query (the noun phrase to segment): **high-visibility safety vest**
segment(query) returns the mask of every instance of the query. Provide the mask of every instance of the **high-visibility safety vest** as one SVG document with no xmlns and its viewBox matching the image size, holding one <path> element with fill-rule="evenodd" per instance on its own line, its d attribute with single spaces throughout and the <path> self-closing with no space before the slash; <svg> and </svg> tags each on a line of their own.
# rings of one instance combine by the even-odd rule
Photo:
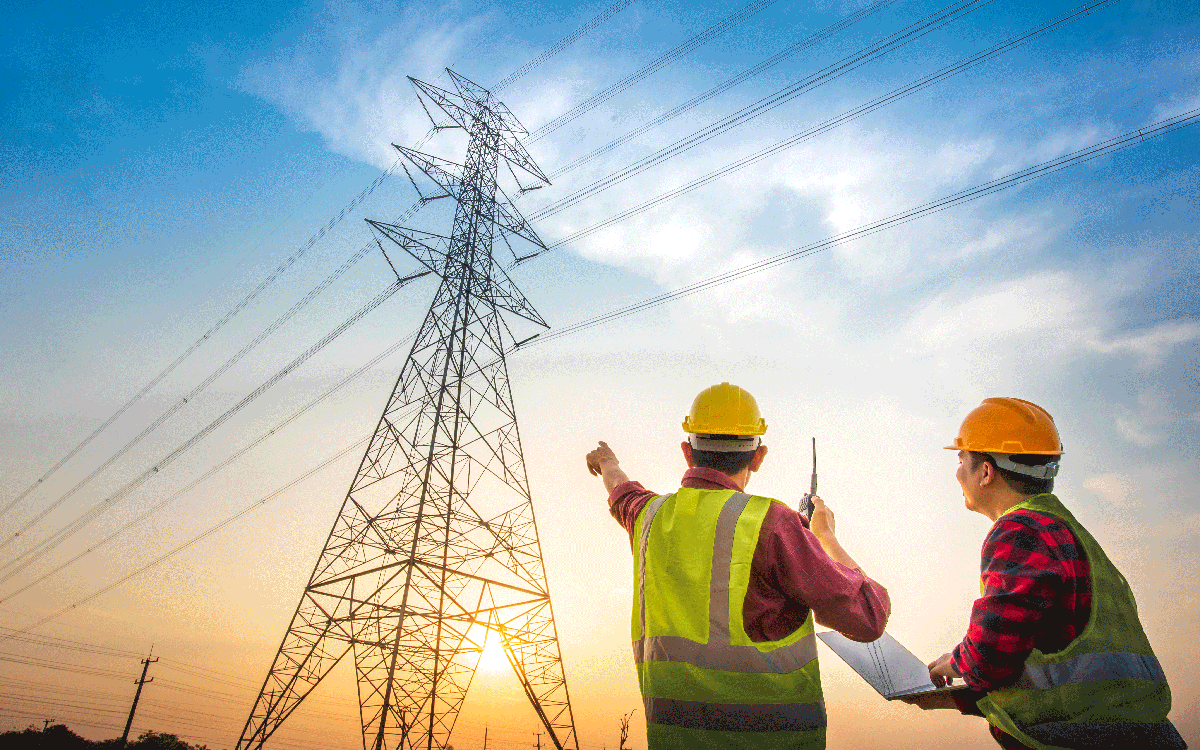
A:
<svg viewBox="0 0 1200 750">
<path fill-rule="evenodd" d="M 1053 494 L 1040 494 L 1015 505 L 1011 510 L 1027 509 L 1048 514 L 1063 522 L 1075 536 L 1091 569 L 1091 615 L 1083 631 L 1062 650 L 1051 654 L 1032 651 L 1016 684 L 991 691 L 977 705 L 991 724 L 1028 746 L 1042 750 L 1058 748 L 1187 748 L 1184 742 L 1167 718 L 1171 705 L 1171 693 L 1162 670 L 1141 625 L 1132 590 L 1097 542 Z"/>
<path fill-rule="evenodd" d="M 811 612 L 802 626 L 780 641 L 752 642 L 744 628 L 742 612 L 759 531 L 772 500 L 731 491 L 682 488 L 676 494 L 654 498 L 640 513 L 634 529 L 635 579 L 631 630 L 650 748 L 824 749 L 826 721 Z"/>
</svg>

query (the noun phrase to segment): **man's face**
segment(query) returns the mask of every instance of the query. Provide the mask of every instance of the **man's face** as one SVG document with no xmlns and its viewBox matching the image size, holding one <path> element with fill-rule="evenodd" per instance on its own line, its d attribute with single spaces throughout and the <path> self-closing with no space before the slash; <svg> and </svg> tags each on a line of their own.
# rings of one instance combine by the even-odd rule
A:
<svg viewBox="0 0 1200 750">
<path fill-rule="evenodd" d="M 967 451 L 958 451 L 959 465 L 956 476 L 961 487 L 965 501 L 965 506 L 968 510 L 979 511 L 978 501 L 981 489 L 980 476 L 986 469 L 986 462 L 981 462 L 977 465 L 973 465 L 973 459 Z"/>
</svg>

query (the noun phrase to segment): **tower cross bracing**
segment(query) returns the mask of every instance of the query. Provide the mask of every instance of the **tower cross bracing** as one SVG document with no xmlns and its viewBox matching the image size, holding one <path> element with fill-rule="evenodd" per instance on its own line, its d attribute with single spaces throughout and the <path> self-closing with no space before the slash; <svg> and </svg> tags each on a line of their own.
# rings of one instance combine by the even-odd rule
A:
<svg viewBox="0 0 1200 750">
<path fill-rule="evenodd" d="M 463 165 L 399 147 L 400 152 L 437 187 L 424 201 L 451 199 L 457 204 L 449 237 L 372 221 L 378 239 L 400 247 L 441 280 L 240 738 L 237 750 L 259 749 L 337 663 L 351 653 L 356 667 L 364 750 L 430 749 L 446 747 L 487 638 L 496 638 L 553 745 L 559 748 L 578 747 L 507 370 L 506 355 L 517 343 L 505 313 L 540 327 L 547 325 L 492 255 L 496 239 L 531 243 L 535 252 L 546 247 L 496 183 L 501 166 L 541 186 L 549 182 L 518 140 L 527 131 L 487 90 L 448 70 L 455 92 L 411 79 L 421 100 L 444 118 L 434 126 L 463 128 L 470 136 Z"/>
</svg>

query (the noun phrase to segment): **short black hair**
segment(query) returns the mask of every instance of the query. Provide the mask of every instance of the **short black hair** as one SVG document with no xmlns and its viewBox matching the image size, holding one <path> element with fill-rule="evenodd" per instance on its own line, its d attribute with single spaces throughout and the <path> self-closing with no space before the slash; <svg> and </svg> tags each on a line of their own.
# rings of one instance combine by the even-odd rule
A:
<svg viewBox="0 0 1200 750">
<path fill-rule="evenodd" d="M 983 461 L 991 465 L 1010 486 L 1015 491 L 1020 494 L 1029 496 L 1053 492 L 1054 478 L 1041 479 L 1016 473 L 998 466 L 990 454 L 981 452 L 969 451 L 972 461 L 972 468 L 978 466 L 979 462 Z M 1008 458 L 1015 463 L 1030 466 L 1038 466 L 1059 460 L 1060 456 L 1055 455 L 1012 454 Z"/>
<path fill-rule="evenodd" d="M 713 469 L 731 476 L 738 473 L 749 465 L 758 451 L 732 452 L 700 451 L 693 448 L 692 453 L 693 462 L 696 466 Z"/>
</svg>

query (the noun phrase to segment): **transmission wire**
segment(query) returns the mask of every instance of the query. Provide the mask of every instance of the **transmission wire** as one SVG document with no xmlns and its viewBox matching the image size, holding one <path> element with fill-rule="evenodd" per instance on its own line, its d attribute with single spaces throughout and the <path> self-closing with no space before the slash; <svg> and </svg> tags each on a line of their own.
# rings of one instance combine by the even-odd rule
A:
<svg viewBox="0 0 1200 750">
<path fill-rule="evenodd" d="M 810 255 L 833 246 L 874 234 L 1039 178 L 1128 148 L 1200 122 L 1200 107 L 1184 113 L 1126 133 L 996 179 L 968 188 L 838 235 L 703 280 L 677 290 L 659 295 L 568 326 L 524 344 L 519 349 L 578 333 L 593 327 Z M 148 563 L 132 573 L 25 628 L 0 633 L 0 642 L 23 635 L 100 596 L 240 518 L 366 441 L 368 437 L 349 446 L 322 464 L 263 499 L 231 516 L 163 556 Z"/>
<path fill-rule="evenodd" d="M 21 587 L 0 598 L 2 604 L 53 576 L 104 546 L 126 531 L 130 530 L 192 490 L 246 454 L 335 393 L 368 371 L 384 359 L 394 353 L 416 336 L 415 331 L 400 339 L 365 364 L 285 419 L 187 485 L 156 504 L 137 517 L 63 563 Z"/>
<path fill-rule="evenodd" d="M 549 174 L 552 179 L 559 177 L 638 137 L 763 72 L 802 51 L 817 44 L 894 3 L 899 0 L 880 0 L 841 19 L 752 67 L 678 106 L 582 156 Z"/>
<path fill-rule="evenodd" d="M 0 510 L 0 517 L 7 513 L 113 423 L 176 368 L 294 264 L 306 253 L 351 210 L 373 192 L 396 167 L 401 162 L 399 158 L 333 218 L 323 226 L 301 247 L 277 266 L 275 270 L 252 291 L 232 308 L 186 350 L 82 441 L 32 484 Z"/>
<path fill-rule="evenodd" d="M 7 573 L 0 577 L 0 583 L 9 580 L 39 558 L 88 525 L 112 505 L 119 501 L 190 449 L 235 414 L 281 380 L 369 313 L 414 279 L 422 277 L 431 272 L 426 271 L 394 282 L 323 338 L 304 352 L 215 420 L 162 458 L 149 469 L 125 485 L 119 490 L 9 563 Z"/>
<path fill-rule="evenodd" d="M 1124 149 L 1200 122 L 1200 107 L 1185 113 L 1095 144 L 1033 166 L 946 196 L 874 222 L 736 269 L 721 273 L 678 289 L 572 324 L 531 341 L 522 348 L 544 343 L 730 282 L 844 243 L 881 232 L 1015 186 Z"/>
<path fill-rule="evenodd" d="M 64 494 L 31 518 L 19 529 L 0 542 L 1 550 L 51 513 L 97 476 L 113 464 L 206 389 L 221 376 L 299 312 L 364 257 L 374 247 L 373 243 L 366 245 L 350 257 L 329 276 L 310 291 L 184 396 L 159 416 L 149 425 Z"/>
<path fill-rule="evenodd" d="M 531 133 L 526 140 L 526 144 L 532 143 L 585 114 L 609 99 L 676 60 L 740 24 L 748 18 L 775 3 L 778 0 L 753 0 L 752 2 L 638 70 L 599 92 L 570 110 L 546 123 Z"/>
<path fill-rule="evenodd" d="M 349 445 L 298 477 L 248 506 L 132 572 L 66 607 L 59 610 L 24 628 L 0 634 L 0 642 L 28 633 L 72 610 L 93 600 L 194 545 L 264 505 L 279 495 L 305 480 L 372 439 L 373 434 L 360 439 Z"/>
<path fill-rule="evenodd" d="M 744 124 L 771 110 L 911 43 L 995 1 L 991 0 L 956 0 L 956 2 L 929 15 L 915 23 L 840 60 L 659 150 L 607 176 L 593 182 L 531 213 L 528 218 L 533 221 L 548 217 L 683 153 L 733 128 Z"/>
<path fill-rule="evenodd" d="M 878 109 L 889 105 L 978 65 L 989 59 L 1031 42 L 1060 26 L 1067 25 L 1100 8 L 1121 0 L 1097 0 L 1008 39 L 850 110 L 778 142 L 760 151 L 731 163 L 583 229 L 561 239 L 546 249 L 552 250 L 618 223 L 776 154 L 807 141 Z M 522 258 L 522 263 L 547 251 L 542 250 Z"/>
<path fill-rule="evenodd" d="M 496 83 L 492 88 L 492 93 L 499 92 L 561 51 L 632 4 L 633 0 L 618 0 L 595 17 L 524 65 L 520 68 Z"/>
</svg>

